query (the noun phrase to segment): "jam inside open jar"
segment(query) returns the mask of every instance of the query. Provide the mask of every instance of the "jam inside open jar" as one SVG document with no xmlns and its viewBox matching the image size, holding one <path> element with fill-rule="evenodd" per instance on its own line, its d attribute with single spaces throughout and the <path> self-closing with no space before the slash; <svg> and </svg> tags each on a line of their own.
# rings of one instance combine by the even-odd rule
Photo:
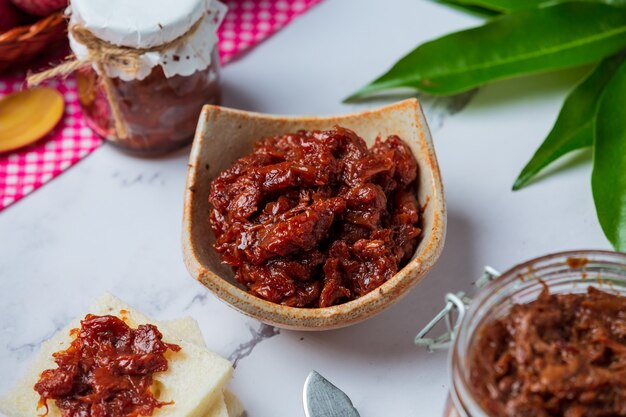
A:
<svg viewBox="0 0 626 417">
<path fill-rule="evenodd" d="M 603 415 L 622 415 L 624 404 L 623 389 L 616 386 L 610 373 L 621 372 L 618 365 L 626 358 L 626 339 L 621 336 L 619 325 L 626 316 L 619 306 L 626 302 L 626 254 L 601 251 L 578 251 L 554 254 L 532 260 L 515 267 L 498 277 L 481 289 L 478 295 L 460 315 L 460 320 L 455 328 L 450 355 L 451 365 L 450 399 L 443 416 L 460 417 L 498 417 L 512 415 L 550 417 L 587 417 Z M 501 331 L 503 335 L 524 328 L 541 335 L 536 342 L 522 343 L 503 339 L 506 343 L 499 345 L 496 339 L 486 340 L 484 336 L 503 323 L 509 328 Z M 499 373 L 498 382 L 503 386 L 491 385 L 490 389 L 484 390 L 482 378 L 476 359 L 483 362 L 482 367 L 491 359 L 485 341 L 496 347 L 498 361 L 493 363 L 494 373 Z M 515 368 L 517 361 L 537 370 L 537 382 L 520 379 L 529 377 Z M 501 392 L 519 391 L 526 388 L 525 394 L 502 399 Z M 516 357 L 508 362 L 502 359 L 509 347 Z M 599 346 L 597 358 L 590 359 L 589 353 L 594 351 L 593 342 Z M 553 380 L 547 385 L 540 379 L 549 374 Z M 610 355 L 599 351 L 610 346 Z M 547 341 L 553 340 L 559 346 L 551 346 Z M 541 315 L 531 314 L 536 307 Z M 551 372 L 558 369 L 560 373 Z"/>
</svg>

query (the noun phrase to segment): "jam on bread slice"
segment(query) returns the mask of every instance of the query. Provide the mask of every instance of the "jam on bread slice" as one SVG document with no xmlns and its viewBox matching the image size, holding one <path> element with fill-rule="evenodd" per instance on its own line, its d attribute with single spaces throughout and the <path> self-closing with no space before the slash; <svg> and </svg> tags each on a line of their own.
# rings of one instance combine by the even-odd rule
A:
<svg viewBox="0 0 626 417">
<path fill-rule="evenodd" d="M 168 350 L 165 354 L 168 364 L 167 370 L 155 373 L 153 377 L 156 396 L 158 400 L 174 403 L 153 410 L 152 417 L 207 417 L 214 412 L 213 407 L 223 401 L 223 390 L 232 373 L 232 367 L 230 362 L 209 351 L 203 346 L 188 340 L 170 325 L 164 325 L 143 315 L 110 294 L 103 294 L 87 312 L 96 316 L 115 316 L 122 319 L 129 327 L 136 329 L 140 325 L 150 324 L 157 327 L 162 334 L 164 342 L 177 345 L 182 349 L 176 352 Z M 45 409 L 38 408 L 40 397 L 34 387 L 43 371 L 57 367 L 53 357 L 53 353 L 67 350 L 76 336 L 76 330 L 81 327 L 80 322 L 87 314 L 81 316 L 42 345 L 26 374 L 13 389 L 0 399 L 0 411 L 9 417 L 33 417 L 44 414 Z M 61 417 L 60 411 L 53 401 L 48 401 L 48 410 L 47 417 Z M 202 338 L 195 337 L 196 342 Z"/>
</svg>

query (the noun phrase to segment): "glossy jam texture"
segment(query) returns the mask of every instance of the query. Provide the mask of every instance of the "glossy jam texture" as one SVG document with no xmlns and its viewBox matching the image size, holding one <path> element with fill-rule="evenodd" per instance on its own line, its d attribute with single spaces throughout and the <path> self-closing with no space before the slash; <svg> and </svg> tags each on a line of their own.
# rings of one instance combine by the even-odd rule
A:
<svg viewBox="0 0 626 417">
<path fill-rule="evenodd" d="M 546 288 L 537 300 L 528 304 L 515 305 L 505 317 L 485 324 L 479 331 L 470 353 L 470 384 L 479 403 L 491 417 L 593 417 L 626 415 L 626 297 L 610 294 L 590 287 L 586 294 L 550 294 Z"/>
<path fill-rule="evenodd" d="M 61 412 L 62 417 L 123 417 L 150 416 L 155 409 L 172 403 L 160 402 L 151 391 L 154 373 L 168 370 L 168 362 L 165 356 L 166 350 L 179 351 L 179 346 L 162 342 L 162 335 L 155 326 L 147 324 L 132 329 L 122 320 L 114 316 L 102 316 L 88 315 L 81 322 L 81 328 L 73 331 L 76 337 L 67 350 L 54 353 L 54 358 L 57 368 L 45 370 L 34 387 L 41 397 L 40 404 L 47 409 L 47 402 L 52 399 Z"/>
<path fill-rule="evenodd" d="M 214 206 L 209 218 L 216 238 L 214 247 L 225 263 L 231 266 L 238 281 L 246 286 L 252 294 L 272 302 L 297 307 L 326 307 L 355 299 L 377 288 L 393 276 L 415 251 L 420 233 L 420 208 L 416 199 L 417 163 L 409 147 L 398 137 L 378 138 L 370 150 L 364 140 L 348 129 L 336 127 L 328 131 L 304 131 L 259 140 L 251 154 L 239 159 L 212 182 L 209 201 Z"/>
<path fill-rule="evenodd" d="M 182 147 L 191 143 L 202 107 L 206 104 L 221 104 L 221 88 L 219 84 L 219 67 L 216 51 L 209 66 L 188 76 L 177 75 L 169 78 L 165 76 L 162 67 L 156 66 L 146 78 L 141 80 L 123 81 L 118 78 L 112 78 L 113 98 L 119 107 L 122 121 L 128 132 L 128 137 L 120 138 L 117 134 L 109 100 L 100 77 L 90 67 L 81 69 L 77 73 L 78 94 L 84 115 L 90 128 L 114 145 L 132 153 L 143 155 L 153 155 L 165 153 Z M 184 60 L 189 57 L 179 57 Z"/>
</svg>

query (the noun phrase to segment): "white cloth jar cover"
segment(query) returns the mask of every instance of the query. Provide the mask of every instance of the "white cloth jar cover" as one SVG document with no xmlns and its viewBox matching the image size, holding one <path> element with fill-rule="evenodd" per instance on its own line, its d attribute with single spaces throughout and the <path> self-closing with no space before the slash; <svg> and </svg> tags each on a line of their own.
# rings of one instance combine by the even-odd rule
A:
<svg viewBox="0 0 626 417">
<path fill-rule="evenodd" d="M 217 42 L 216 31 L 227 10 L 226 6 L 216 0 L 105 0 L 72 0 L 68 12 L 70 16 L 70 26 L 77 24 L 87 29 L 99 38 L 114 45 L 140 49 L 152 48 L 171 42 L 184 35 L 202 19 L 194 33 L 184 43 L 161 52 L 147 52 L 141 55 L 139 67 L 132 75 L 111 65 L 105 65 L 106 76 L 127 81 L 145 79 L 156 65 L 161 65 L 167 79 L 176 75 L 188 76 L 197 71 L 206 69 L 211 63 L 211 54 Z M 79 60 L 88 58 L 88 52 L 86 47 L 74 39 L 70 32 L 69 38 L 71 49 Z"/>
</svg>

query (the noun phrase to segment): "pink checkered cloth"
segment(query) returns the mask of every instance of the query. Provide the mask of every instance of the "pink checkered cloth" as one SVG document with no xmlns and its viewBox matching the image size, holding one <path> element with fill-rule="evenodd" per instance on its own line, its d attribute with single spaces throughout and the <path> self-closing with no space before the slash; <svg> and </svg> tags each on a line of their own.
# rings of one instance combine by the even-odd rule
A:
<svg viewBox="0 0 626 417">
<path fill-rule="evenodd" d="M 35 190 L 54 178 L 92 152 L 102 144 L 102 140 L 87 127 L 82 115 L 76 92 L 76 81 L 72 76 L 65 80 L 51 81 L 46 85 L 57 88 L 65 97 L 66 107 L 63 119 L 53 132 L 33 145 L 11 152 L 0 155 L 0 210 L 2 210 Z M 222 64 L 227 63 L 287 24 L 296 17 L 322 0 L 231 0 L 225 2 L 230 8 L 219 31 L 219 51 Z M 0 78 L 0 97 L 24 88 L 24 75 Z"/>
</svg>

